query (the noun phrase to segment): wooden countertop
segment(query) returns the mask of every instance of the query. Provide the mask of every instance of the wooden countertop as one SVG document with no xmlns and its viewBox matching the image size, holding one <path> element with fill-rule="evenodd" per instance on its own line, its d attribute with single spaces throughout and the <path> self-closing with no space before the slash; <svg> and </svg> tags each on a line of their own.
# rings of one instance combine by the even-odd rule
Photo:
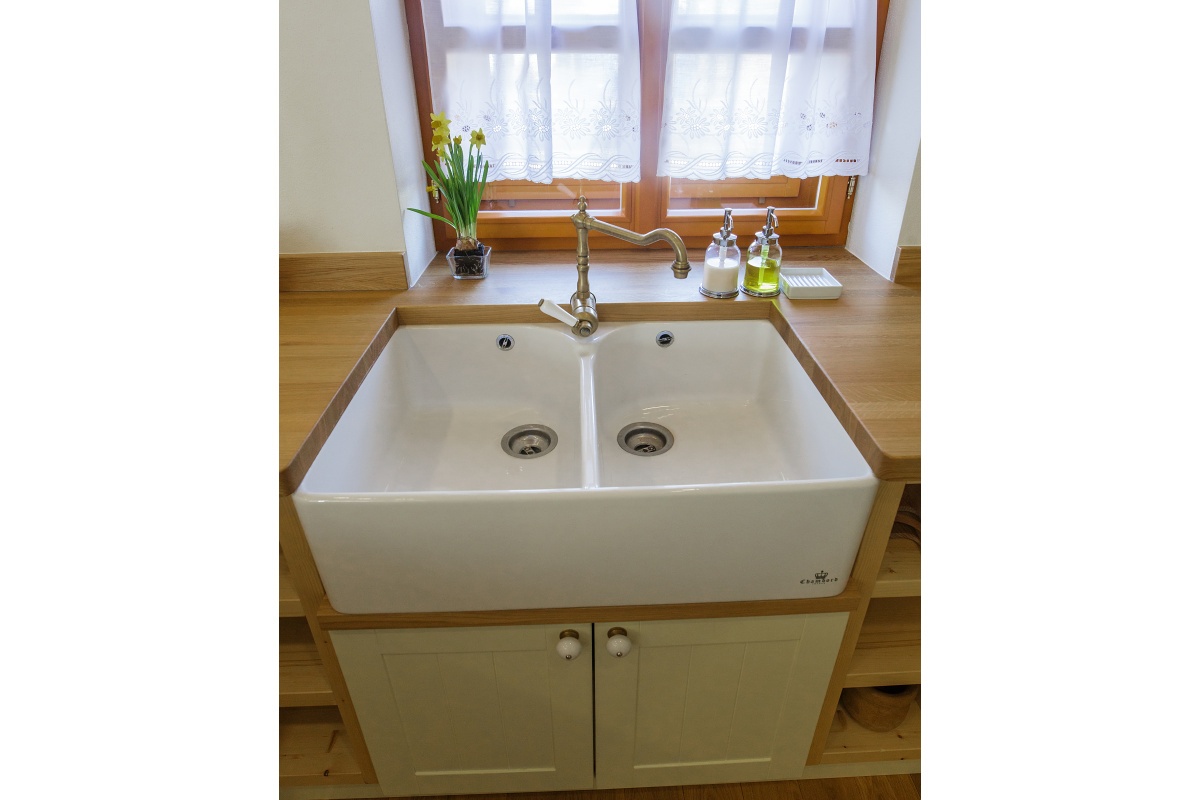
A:
<svg viewBox="0 0 1200 800">
<path fill-rule="evenodd" d="M 694 268 L 685 281 L 672 277 L 670 249 L 654 247 L 629 250 L 592 250 L 589 281 L 598 301 L 599 323 L 648 319 L 769 319 L 776 326 L 877 475 L 886 480 L 920 482 L 920 292 L 887 281 L 841 248 L 795 248 L 785 251 L 785 266 L 824 266 L 845 288 L 837 300 L 793 301 L 782 295 L 772 298 L 711 299 L 699 294 L 703 252 L 688 251 Z M 575 253 L 557 252 L 494 253 L 489 277 L 479 281 L 455 281 L 439 258 L 409 291 L 284 292 L 280 294 L 280 395 L 279 428 L 281 496 L 293 492 L 388 337 L 397 325 L 457 322 L 552 322 L 535 306 L 541 297 L 565 305 L 576 288 Z"/>
</svg>

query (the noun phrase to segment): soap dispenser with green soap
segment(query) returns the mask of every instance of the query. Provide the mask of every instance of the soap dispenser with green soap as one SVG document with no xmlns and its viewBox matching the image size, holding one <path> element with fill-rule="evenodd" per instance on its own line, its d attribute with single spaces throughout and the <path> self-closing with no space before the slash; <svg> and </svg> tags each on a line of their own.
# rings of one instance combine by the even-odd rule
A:
<svg viewBox="0 0 1200 800">
<path fill-rule="evenodd" d="M 773 231 L 778 224 L 774 207 L 768 207 L 766 223 L 747 250 L 747 262 L 742 282 L 741 291 L 749 295 L 760 297 L 771 297 L 780 294 L 780 266 L 782 258 L 782 250 L 778 242 L 779 236 Z"/>
</svg>

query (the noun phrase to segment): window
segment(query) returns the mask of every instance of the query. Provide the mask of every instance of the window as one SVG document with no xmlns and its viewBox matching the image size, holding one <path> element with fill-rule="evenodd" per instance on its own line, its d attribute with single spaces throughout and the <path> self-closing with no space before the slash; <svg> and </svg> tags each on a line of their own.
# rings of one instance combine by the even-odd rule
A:
<svg viewBox="0 0 1200 800">
<path fill-rule="evenodd" d="M 548 183 L 519 180 L 490 180 L 479 215 L 479 236 L 486 241 L 502 240 L 509 249 L 574 248 L 575 234 L 569 219 L 580 193 L 588 197 L 589 211 L 599 218 L 639 232 L 667 226 L 679 233 L 690 247 L 705 247 L 720 224 L 723 207 L 735 208 L 736 230 L 746 238 L 762 224 L 767 206 L 776 206 L 783 245 L 844 245 L 851 207 L 850 179 L 846 176 L 745 178 L 694 180 L 656 176 L 660 131 L 663 120 L 670 0 L 637 0 L 640 71 L 640 180 L 621 182 L 555 177 Z M 434 110 L 430 80 L 430 58 L 439 60 L 432 67 L 460 76 L 479 73 L 480 45 L 467 34 L 465 22 L 456 22 L 453 0 L 444 3 L 435 48 L 427 47 L 421 0 L 405 0 L 419 110 L 423 120 Z M 576 14 L 593 17 L 579 22 L 586 34 L 555 28 L 552 59 L 613 59 L 615 26 L 604 22 L 614 14 L 619 0 L 568 4 L 588 9 Z M 512 0 L 493 0 L 506 14 L 500 55 L 489 57 L 503 59 L 502 48 L 524 49 L 524 29 L 516 16 L 510 29 L 506 4 Z M 453 245 L 453 233 L 444 223 L 433 223 L 439 250 Z M 593 237 L 592 247 L 599 249 L 627 246 L 611 237 Z M 888 0 L 878 0 L 876 57 Z M 423 126 L 424 152 L 430 152 L 432 141 L 430 128 Z M 548 154 L 542 178 L 549 176 L 552 155 Z M 792 39 L 803 38 L 803 30 L 793 30 Z M 523 1 L 513 6 L 519 12 Z"/>
</svg>

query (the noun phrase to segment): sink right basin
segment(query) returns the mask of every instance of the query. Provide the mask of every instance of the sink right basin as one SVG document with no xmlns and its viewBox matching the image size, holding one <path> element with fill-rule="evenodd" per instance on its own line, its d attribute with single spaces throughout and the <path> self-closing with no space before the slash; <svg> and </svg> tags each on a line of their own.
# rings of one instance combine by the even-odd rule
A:
<svg viewBox="0 0 1200 800">
<path fill-rule="evenodd" d="M 613 324 L 598 331 L 594 370 L 596 413 L 599 435 L 599 486 L 642 486 L 797 483 L 869 478 L 870 470 L 806 374 L 771 324 L 764 320 Z M 674 436 L 669 451 L 633 458 L 618 442 L 618 433 L 627 426 L 641 421 L 664 427 Z"/>
</svg>

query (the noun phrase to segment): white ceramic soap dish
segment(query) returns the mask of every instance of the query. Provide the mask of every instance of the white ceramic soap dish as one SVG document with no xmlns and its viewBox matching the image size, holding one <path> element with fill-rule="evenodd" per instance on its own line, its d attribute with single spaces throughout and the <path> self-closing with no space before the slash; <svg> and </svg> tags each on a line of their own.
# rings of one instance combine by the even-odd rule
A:
<svg viewBox="0 0 1200 800">
<path fill-rule="evenodd" d="M 779 271 L 784 293 L 789 299 L 834 299 L 840 297 L 843 287 L 825 268 L 784 268 Z"/>
</svg>

